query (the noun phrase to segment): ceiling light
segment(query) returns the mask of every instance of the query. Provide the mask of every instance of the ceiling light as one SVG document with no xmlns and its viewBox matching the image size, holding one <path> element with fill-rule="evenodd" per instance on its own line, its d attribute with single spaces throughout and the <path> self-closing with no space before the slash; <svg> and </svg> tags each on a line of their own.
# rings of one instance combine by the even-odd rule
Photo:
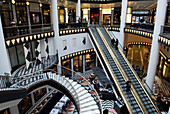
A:
<svg viewBox="0 0 170 114">
<path fill-rule="evenodd" d="M 15 4 L 15 0 L 12 0 L 12 4 Z"/>
<path fill-rule="evenodd" d="M 26 5 L 29 5 L 29 2 L 26 2 Z"/>
</svg>

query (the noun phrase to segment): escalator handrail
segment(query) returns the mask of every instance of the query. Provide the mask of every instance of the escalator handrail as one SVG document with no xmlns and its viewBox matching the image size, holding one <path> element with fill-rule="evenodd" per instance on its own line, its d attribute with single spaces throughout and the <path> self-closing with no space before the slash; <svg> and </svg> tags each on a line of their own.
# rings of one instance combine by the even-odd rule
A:
<svg viewBox="0 0 170 114">
<path fill-rule="evenodd" d="M 132 66 L 127 59 L 121 50 L 118 48 L 119 51 L 128 65 L 131 70 L 140 84 L 143 90 L 144 90 L 152 104 L 156 110 L 156 111 L 160 113 L 160 112 L 157 106 L 155 106 L 155 104 L 151 98 L 150 94 L 148 92 L 144 86 L 143 86 L 142 82 L 135 71 L 134 70 Z M 106 28 L 104 28 L 110 37 L 113 38 L 110 34 Z"/>
</svg>

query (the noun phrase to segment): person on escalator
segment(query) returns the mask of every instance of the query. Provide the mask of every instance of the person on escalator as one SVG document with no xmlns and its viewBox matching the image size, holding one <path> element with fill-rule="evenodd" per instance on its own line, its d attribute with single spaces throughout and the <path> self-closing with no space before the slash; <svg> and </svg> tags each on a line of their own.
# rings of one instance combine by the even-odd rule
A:
<svg viewBox="0 0 170 114">
<path fill-rule="evenodd" d="M 130 91 L 131 85 L 131 80 L 128 80 L 126 83 L 126 90 L 129 91 Z"/>
<path fill-rule="evenodd" d="M 118 40 L 117 38 L 115 44 L 116 42 L 115 47 L 117 50 L 118 48 Z"/>
<path fill-rule="evenodd" d="M 112 45 L 114 46 L 115 41 L 114 37 L 111 41 Z"/>
</svg>

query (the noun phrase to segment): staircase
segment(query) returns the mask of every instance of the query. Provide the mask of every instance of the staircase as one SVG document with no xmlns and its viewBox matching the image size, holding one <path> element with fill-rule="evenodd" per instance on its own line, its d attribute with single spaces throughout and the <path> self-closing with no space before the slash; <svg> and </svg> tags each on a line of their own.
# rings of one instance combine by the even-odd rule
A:
<svg viewBox="0 0 170 114">
<path fill-rule="evenodd" d="M 80 84 L 75 81 L 64 76 L 62 76 L 52 72 L 49 72 L 45 73 L 41 72 L 41 73 L 30 76 L 20 80 L 14 84 L 9 88 L 3 89 L 1 89 L 1 92 L 8 92 L 8 90 L 14 90 L 18 88 L 28 89 L 33 85 L 35 85 L 44 81 L 45 81 L 49 80 L 54 81 L 58 84 L 62 86 L 67 90 L 74 100 L 76 104 L 77 108 L 80 113 L 81 114 L 92 113 L 99 114 L 103 111 L 101 111 L 99 106 L 100 106 L 96 100 L 96 98 L 89 92 L 91 92 L 91 88 L 87 87 L 88 86 L 84 87 Z"/>
</svg>

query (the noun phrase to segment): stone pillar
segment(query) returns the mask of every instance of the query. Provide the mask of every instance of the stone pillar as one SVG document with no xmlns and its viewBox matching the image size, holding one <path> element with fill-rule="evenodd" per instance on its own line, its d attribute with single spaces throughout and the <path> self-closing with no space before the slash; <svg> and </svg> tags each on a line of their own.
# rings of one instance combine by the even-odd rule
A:
<svg viewBox="0 0 170 114">
<path fill-rule="evenodd" d="M 68 23 L 68 8 L 65 8 L 65 23 Z"/>
<path fill-rule="evenodd" d="M 27 13 L 27 17 L 29 29 L 29 33 L 31 34 L 32 33 L 31 30 L 31 26 L 30 13 L 29 6 L 29 2 L 26 2 L 27 6 L 26 7 Z"/>
<path fill-rule="evenodd" d="M 99 8 L 99 25 L 102 25 L 102 22 L 101 24 L 102 20 L 102 8 Z"/>
<path fill-rule="evenodd" d="M 76 6 L 76 22 L 77 24 L 80 17 L 81 19 L 81 5 L 80 0 L 78 0 Z"/>
<path fill-rule="evenodd" d="M 111 8 L 111 26 L 113 26 L 114 16 L 114 8 Z"/>
<path fill-rule="evenodd" d="M 0 34 L 1 32 L 0 37 L 0 58 L 1 56 L 0 60 L 0 64 L 1 62 L 0 67 L 0 75 L 4 75 L 4 73 L 8 73 L 11 74 L 11 66 L 9 57 L 8 52 L 6 48 L 3 31 L 1 20 L 1 14 L 0 16 Z"/>
<path fill-rule="evenodd" d="M 83 55 L 83 74 L 85 71 L 85 55 Z"/>
<path fill-rule="evenodd" d="M 57 50 L 58 50 L 58 54 L 59 58 L 58 57 L 59 61 L 58 59 L 59 62 L 58 65 L 61 65 L 61 57 L 60 57 L 62 49 L 60 48 L 62 47 L 60 42 L 59 35 L 59 28 L 58 13 L 58 9 L 57 0 L 51 0 L 51 22 L 52 22 L 55 35 L 55 36 L 51 41 L 51 37 L 48 41 L 49 45 L 49 48 L 52 48 L 50 49 L 49 50 L 49 54 L 51 55 L 55 55 L 57 54 Z M 57 73 L 61 73 L 61 67 L 58 67 L 57 71 L 59 72 Z M 54 48 L 53 50 L 52 47 Z M 52 44 L 53 46 L 51 46 Z"/>
<path fill-rule="evenodd" d="M 14 106 L 13 106 L 9 108 L 10 112 L 10 114 L 19 114 L 18 106 L 16 105 Z"/>
<path fill-rule="evenodd" d="M 121 18 L 120 31 L 120 37 L 119 42 L 122 47 L 122 51 L 123 51 L 124 43 L 124 29 L 126 25 L 126 18 L 127 10 L 127 6 L 128 0 L 122 0 L 122 4 L 121 13 Z"/>
<path fill-rule="evenodd" d="M 16 23 L 17 23 L 17 19 L 16 12 L 15 4 L 12 3 L 12 8 L 13 18 Z"/>
<path fill-rule="evenodd" d="M 152 44 L 151 49 L 149 62 L 148 69 L 147 73 L 146 82 L 150 88 L 151 89 L 152 89 L 154 81 L 156 70 L 158 60 L 159 52 L 159 44 L 158 40 L 161 29 L 161 26 L 163 26 L 165 22 L 166 10 L 166 8 L 167 0 L 158 0 L 157 4 L 157 8 L 156 17 L 154 29 L 152 41 Z"/>
</svg>

